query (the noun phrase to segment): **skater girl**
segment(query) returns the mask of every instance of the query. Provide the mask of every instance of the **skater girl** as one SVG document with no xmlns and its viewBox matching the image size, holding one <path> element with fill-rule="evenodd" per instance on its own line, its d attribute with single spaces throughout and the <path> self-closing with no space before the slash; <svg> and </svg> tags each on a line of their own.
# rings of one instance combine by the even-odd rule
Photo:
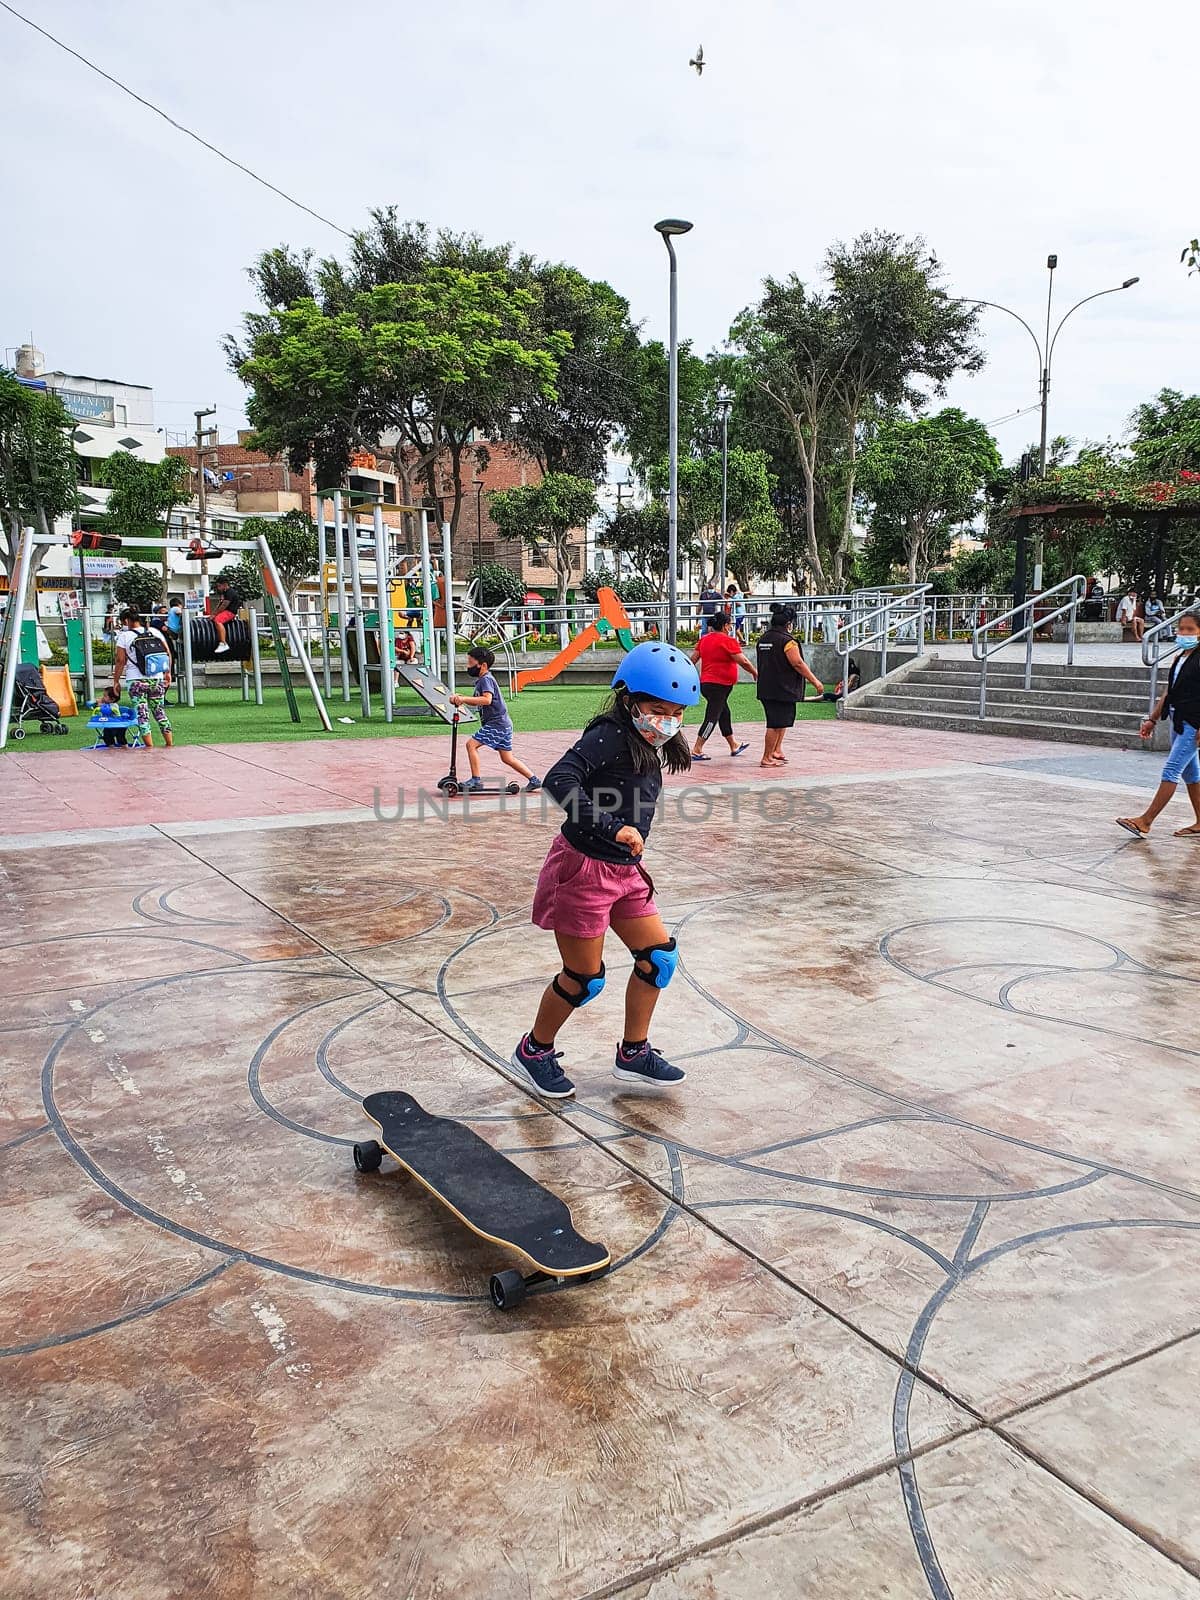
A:
<svg viewBox="0 0 1200 1600">
<path fill-rule="evenodd" d="M 1197 754 L 1198 732 L 1200 728 L 1200 612 L 1190 611 L 1180 616 L 1177 623 L 1176 641 L 1179 652 L 1173 661 L 1167 687 L 1155 709 L 1142 723 L 1140 731 L 1143 738 L 1149 738 L 1155 727 L 1170 711 L 1174 737 L 1158 789 L 1141 815 L 1117 818 L 1117 825 L 1139 838 L 1147 838 L 1155 819 L 1168 803 L 1182 780 L 1186 786 L 1195 817 L 1192 824 L 1175 830 L 1176 837 L 1200 837 L 1200 759 Z"/>
<path fill-rule="evenodd" d="M 685 653 L 668 644 L 647 642 L 634 647 L 616 670 L 611 701 L 545 776 L 545 788 L 568 814 L 542 866 L 534 898 L 532 921 L 555 934 L 563 968 L 544 992 L 531 1030 L 521 1038 L 510 1060 L 511 1074 L 548 1099 L 566 1098 L 575 1088 L 560 1068 L 555 1039 L 572 1012 L 597 997 L 605 985 L 604 943 L 609 927 L 630 951 L 634 964 L 626 987 L 624 1031 L 616 1050 L 613 1077 L 656 1089 L 682 1082 L 686 1073 L 666 1060 L 648 1041 L 649 1026 L 660 992 L 671 982 L 678 954 L 653 898 L 654 887 L 642 859 L 662 786 L 662 766 L 675 773 L 690 768 L 690 752 L 682 731 L 684 710 L 701 699 L 698 675 Z"/>
<path fill-rule="evenodd" d="M 502 763 L 527 780 L 525 787 L 528 792 L 536 792 L 541 786 L 541 780 L 513 754 L 514 728 L 499 685 L 491 671 L 495 661 L 494 651 L 477 645 L 468 652 L 467 674 L 476 681 L 472 695 L 451 694 L 448 698 L 454 707 L 471 706 L 478 709 L 481 724 L 478 731 L 465 741 L 472 777 L 463 785 L 466 793 L 483 789 L 478 751 L 483 747 L 497 751 Z"/>
</svg>

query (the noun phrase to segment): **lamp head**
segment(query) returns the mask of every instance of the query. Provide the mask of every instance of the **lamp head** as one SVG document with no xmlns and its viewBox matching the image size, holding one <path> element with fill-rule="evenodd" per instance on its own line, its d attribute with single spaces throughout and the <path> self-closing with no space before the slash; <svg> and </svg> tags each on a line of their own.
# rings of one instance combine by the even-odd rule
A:
<svg viewBox="0 0 1200 1600">
<path fill-rule="evenodd" d="M 1058 258 L 1056 254 L 1048 255 L 1046 264 L 1048 269 L 1053 270 L 1057 267 L 1058 262 Z"/>
<path fill-rule="evenodd" d="M 727 418 L 731 411 L 734 401 L 733 391 L 723 385 L 718 391 L 716 397 L 716 404 L 718 415 L 723 419 Z"/>
<path fill-rule="evenodd" d="M 1133 276 L 1124 281 L 1121 286 L 1122 289 L 1126 289 L 1138 283 L 1141 279 L 1137 276 Z"/>
<path fill-rule="evenodd" d="M 693 225 L 690 221 L 676 218 L 667 218 L 655 223 L 655 229 L 665 237 L 684 234 L 692 229 Z"/>
</svg>

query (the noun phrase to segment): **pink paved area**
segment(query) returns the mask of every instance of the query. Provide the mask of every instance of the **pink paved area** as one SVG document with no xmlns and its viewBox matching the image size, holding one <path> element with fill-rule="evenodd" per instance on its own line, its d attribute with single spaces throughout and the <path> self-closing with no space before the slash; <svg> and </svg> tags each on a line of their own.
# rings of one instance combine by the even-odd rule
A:
<svg viewBox="0 0 1200 1600">
<path fill-rule="evenodd" d="M 377 800 L 392 813 L 400 797 L 411 807 L 420 791 L 432 792 L 448 761 L 445 736 L 425 738 L 181 746 L 169 751 L 77 751 L 0 754 L 0 836 L 154 824 L 278 818 L 371 808 Z M 936 767 L 1005 765 L 1015 760 L 1062 755 L 1063 746 L 1044 741 L 995 738 L 831 721 L 800 723 L 785 743 L 789 766 L 766 772 L 758 764 L 762 726 L 748 723 L 738 730 L 752 750 L 734 762 L 714 740 L 713 761 L 668 784 L 766 782 L 884 772 L 897 774 Z M 569 730 L 521 734 L 520 753 L 529 764 L 543 773 L 575 736 Z M 494 761 L 485 768 L 490 776 L 500 769 Z"/>
</svg>

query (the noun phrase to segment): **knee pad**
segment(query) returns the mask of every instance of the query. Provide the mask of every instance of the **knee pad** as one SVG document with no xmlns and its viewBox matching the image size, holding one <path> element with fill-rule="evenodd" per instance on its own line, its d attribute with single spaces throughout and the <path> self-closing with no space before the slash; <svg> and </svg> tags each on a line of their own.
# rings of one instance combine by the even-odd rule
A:
<svg viewBox="0 0 1200 1600">
<path fill-rule="evenodd" d="M 665 989 L 671 981 L 679 961 L 676 939 L 672 938 L 666 943 L 631 951 L 635 961 L 634 974 L 645 982 L 659 989 Z M 639 962 L 649 964 L 650 970 L 645 972 Z"/>
<path fill-rule="evenodd" d="M 580 1008 L 596 997 L 603 989 L 606 981 L 604 964 L 601 963 L 599 971 L 592 975 L 581 974 L 564 966 L 559 976 L 554 977 L 551 987 L 556 995 L 574 1008 Z M 580 986 L 578 992 L 567 991 L 560 983 L 560 977 L 569 978 Z"/>
</svg>

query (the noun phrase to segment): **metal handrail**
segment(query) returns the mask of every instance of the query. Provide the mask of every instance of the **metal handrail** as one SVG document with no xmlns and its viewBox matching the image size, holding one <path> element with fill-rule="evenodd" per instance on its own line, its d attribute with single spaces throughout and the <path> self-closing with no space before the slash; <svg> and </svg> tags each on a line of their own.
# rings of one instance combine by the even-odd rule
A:
<svg viewBox="0 0 1200 1600">
<path fill-rule="evenodd" d="M 975 628 L 972 633 L 972 656 L 981 663 L 979 716 L 982 720 L 986 714 L 987 663 L 990 656 L 1015 641 L 1024 634 L 1026 639 L 1025 690 L 1031 689 L 1033 635 L 1037 628 L 1065 614 L 1069 616 L 1066 665 L 1072 667 L 1077 610 L 1086 593 L 1087 578 L 1077 573 L 1070 578 L 1028 599 L 999 616 Z M 1034 607 L 1043 604 L 1047 598 L 1066 590 L 1071 590 L 1071 598 L 1060 607 L 1047 614 L 1035 616 Z M 986 635 L 1004 622 L 1011 623 L 1007 637 L 980 651 Z M 1026 622 L 1018 628 L 1012 620 L 1026 612 Z"/>
<path fill-rule="evenodd" d="M 1173 642 L 1177 622 L 1183 615 L 1194 614 L 1195 608 L 1188 606 L 1143 633 L 1141 649 L 1143 663 L 1151 668 L 1149 710 L 1152 716 L 1158 697 L 1158 670 L 1160 661 L 1166 653 L 1162 647 L 1167 641 L 1167 634 Z M 1151 655 L 1150 648 L 1153 643 L 1154 649 Z"/>
<path fill-rule="evenodd" d="M 887 675 L 888 637 L 902 626 L 916 623 L 918 630 L 916 655 L 923 656 L 925 639 L 925 622 L 928 611 L 925 597 L 933 586 L 929 582 L 919 585 L 906 586 L 871 611 L 859 614 L 837 628 L 834 645 L 843 658 L 842 685 L 848 683 L 850 650 L 878 644 L 881 650 L 880 677 Z M 850 638 L 877 618 L 881 619 L 876 626 L 856 639 Z M 919 602 L 914 610 L 914 601 Z"/>
</svg>

